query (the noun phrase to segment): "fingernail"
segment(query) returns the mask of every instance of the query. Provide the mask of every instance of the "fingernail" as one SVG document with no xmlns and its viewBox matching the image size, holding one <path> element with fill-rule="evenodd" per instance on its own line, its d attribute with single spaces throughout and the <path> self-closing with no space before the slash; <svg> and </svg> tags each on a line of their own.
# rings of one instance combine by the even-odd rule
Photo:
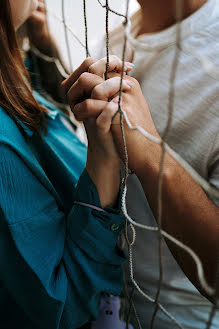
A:
<svg viewBox="0 0 219 329">
<path fill-rule="evenodd" d="M 125 79 L 124 83 L 131 88 L 133 85 L 130 81 L 126 80 Z"/>
<path fill-rule="evenodd" d="M 133 67 L 131 68 L 135 67 L 135 64 L 134 64 L 130 62 L 125 62 L 125 66 L 128 67 Z"/>
<path fill-rule="evenodd" d="M 130 71 L 136 66 L 134 64 L 129 62 L 125 62 L 125 71 Z"/>
</svg>

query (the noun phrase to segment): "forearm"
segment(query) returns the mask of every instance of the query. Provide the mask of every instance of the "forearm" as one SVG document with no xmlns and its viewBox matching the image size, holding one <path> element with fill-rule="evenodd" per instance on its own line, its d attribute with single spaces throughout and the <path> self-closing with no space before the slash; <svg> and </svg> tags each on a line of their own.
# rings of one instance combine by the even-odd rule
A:
<svg viewBox="0 0 219 329">
<path fill-rule="evenodd" d="M 183 168 L 170 156 L 166 153 L 164 165 L 162 192 L 162 229 L 164 230 L 191 248 L 200 258 L 203 264 L 206 277 L 209 284 L 213 286 L 215 284 L 217 265 L 216 260 L 219 246 L 218 242 L 219 234 L 219 210 L 208 198 L 203 190 Z M 154 214 L 156 219 L 158 214 L 158 180 L 160 168 L 161 154 L 161 147 L 148 142 L 147 147 L 147 156 L 137 174 L 141 182 L 147 198 Z M 196 287 L 201 291 L 200 283 L 198 279 L 196 266 L 190 255 L 169 241 L 167 242 L 176 259 L 186 274 Z"/>
<path fill-rule="evenodd" d="M 116 203 L 118 197 L 120 182 L 120 162 L 119 160 L 112 162 L 103 159 L 103 161 L 93 161 L 92 158 L 94 155 L 90 152 L 88 152 L 86 168 L 89 174 L 97 189 L 102 207 L 114 207 Z M 95 163 L 95 166 L 92 164 Z"/>
</svg>

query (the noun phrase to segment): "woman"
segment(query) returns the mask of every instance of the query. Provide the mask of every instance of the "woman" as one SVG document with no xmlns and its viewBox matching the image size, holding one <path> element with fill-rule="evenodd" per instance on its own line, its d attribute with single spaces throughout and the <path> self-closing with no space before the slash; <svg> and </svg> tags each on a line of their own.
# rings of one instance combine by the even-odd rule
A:
<svg viewBox="0 0 219 329">
<path fill-rule="evenodd" d="M 117 246 L 117 237 L 123 226 L 122 220 L 116 207 L 120 176 L 120 162 L 109 131 L 111 119 L 106 120 L 102 130 L 92 119 L 86 121 L 89 145 L 88 152 L 71 131 L 66 127 L 67 123 L 61 112 L 37 93 L 32 93 L 28 75 L 17 46 L 15 31 L 32 13 L 37 7 L 37 0 L 1 0 L 0 5 L 0 44 L 1 50 L 0 73 L 0 243 L 0 325 L 1 329 L 33 329 L 78 328 L 97 317 L 101 292 L 119 294 L 122 287 L 122 278 L 121 265 L 124 259 Z M 92 63 L 88 60 L 74 73 L 77 75 Z M 124 90 L 131 87 L 124 83 Z M 83 170 L 86 161 L 86 169 Z"/>
</svg>

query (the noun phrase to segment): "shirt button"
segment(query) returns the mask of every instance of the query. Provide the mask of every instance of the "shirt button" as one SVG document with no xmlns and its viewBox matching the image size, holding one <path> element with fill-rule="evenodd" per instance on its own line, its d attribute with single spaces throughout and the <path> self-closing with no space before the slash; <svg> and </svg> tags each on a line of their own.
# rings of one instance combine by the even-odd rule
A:
<svg viewBox="0 0 219 329">
<path fill-rule="evenodd" d="M 113 231 L 117 231 L 119 229 L 119 225 L 117 224 L 112 224 L 111 229 Z"/>
</svg>

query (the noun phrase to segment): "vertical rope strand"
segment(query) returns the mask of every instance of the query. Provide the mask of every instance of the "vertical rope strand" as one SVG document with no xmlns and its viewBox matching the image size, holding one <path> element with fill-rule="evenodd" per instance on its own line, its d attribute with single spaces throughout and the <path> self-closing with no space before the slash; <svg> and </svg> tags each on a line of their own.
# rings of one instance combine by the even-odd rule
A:
<svg viewBox="0 0 219 329">
<path fill-rule="evenodd" d="M 129 174 L 128 159 L 128 153 L 126 144 L 126 140 L 124 127 L 123 118 L 123 112 L 121 107 L 122 99 L 122 86 L 124 74 L 125 59 L 127 44 L 127 34 L 129 19 L 129 5 L 130 1 L 126 0 L 126 7 L 124 27 L 125 31 L 124 36 L 124 41 L 122 55 L 122 66 L 120 84 L 119 94 L 118 111 L 120 114 L 120 125 L 122 137 L 123 146 L 124 158 L 124 164 L 125 168 L 124 173 L 122 191 L 123 189 L 123 195 L 126 194 L 126 190 L 127 182 Z M 129 242 L 128 233 L 128 219 L 123 212 L 123 214 L 125 217 L 125 231 L 126 239 L 128 246 L 129 253 L 130 253 L 136 239 L 136 233 L 135 228 L 133 225 L 131 226 L 133 233 L 133 239 L 131 243 Z M 130 310 L 133 303 L 133 298 L 132 295 L 129 301 L 130 305 Z M 141 325 L 135 309 L 135 316 L 137 317 L 139 326 L 141 327 Z M 130 274 L 131 272 L 131 263 L 130 265 Z M 134 278 L 134 274 L 133 272 L 133 276 Z M 135 288 L 133 285 L 133 289 Z M 134 294 L 134 289 L 133 292 Z"/>
<path fill-rule="evenodd" d="M 124 36 L 124 41 L 122 55 L 122 66 L 120 84 L 119 95 L 118 110 L 120 114 L 120 124 L 123 144 L 124 154 L 125 174 L 123 184 L 123 186 L 126 186 L 128 177 L 129 176 L 128 163 L 128 154 L 127 150 L 125 134 L 123 120 L 123 114 L 121 106 L 122 100 L 122 88 L 124 72 L 125 61 L 125 57 L 127 45 L 127 32 L 128 20 L 129 8 L 129 4 L 130 0 L 126 0 L 126 12 L 125 14 L 126 18 L 124 24 L 125 33 Z"/>
<path fill-rule="evenodd" d="M 207 324 L 206 329 L 210 329 L 213 324 L 213 320 L 215 315 L 216 315 L 217 307 L 216 305 L 213 305 L 209 315 L 209 318 Z"/>
<path fill-rule="evenodd" d="M 86 4 L 86 0 L 83 0 L 83 7 L 84 19 L 85 35 L 85 41 L 86 53 L 86 57 L 89 57 L 89 53 L 88 40 L 88 33 L 87 18 Z"/>
<path fill-rule="evenodd" d="M 128 290 L 128 284 L 127 279 L 125 275 L 125 272 L 124 274 L 124 290 L 125 298 L 127 298 L 127 299 L 131 305 L 133 309 L 135 318 L 138 325 L 138 329 L 142 329 L 142 328 L 139 317 L 137 313 L 136 308 L 134 304 L 132 296 L 132 291 L 131 293 L 131 297 Z M 129 324 L 128 319 L 129 314 L 127 314 L 127 317 L 126 326 Z M 134 294 L 134 291 L 133 292 Z"/>
<path fill-rule="evenodd" d="M 159 308 L 158 305 L 163 279 L 163 274 L 162 251 L 162 215 L 163 211 L 162 202 L 163 173 L 164 173 L 165 159 L 166 150 L 165 145 L 171 126 L 173 118 L 174 107 L 175 93 L 175 87 L 176 75 L 179 62 L 179 55 L 181 43 L 181 23 L 183 15 L 183 8 L 184 0 L 176 0 L 176 42 L 175 53 L 173 61 L 172 66 L 170 77 L 169 103 L 168 106 L 168 118 L 165 130 L 163 136 L 161 145 L 162 151 L 160 165 L 160 169 L 158 181 L 158 213 L 157 217 L 158 227 L 158 233 L 159 241 L 158 245 L 159 261 L 159 279 L 157 291 L 155 299 L 155 304 L 156 304 L 154 312 L 152 316 L 151 324 L 150 329 L 154 329 L 155 319 Z"/>
<path fill-rule="evenodd" d="M 65 10 L 65 0 L 62 0 L 62 17 L 64 28 L 65 39 L 67 51 L 69 63 L 71 73 L 72 71 L 73 73 L 73 66 L 71 57 L 70 44 L 69 45 L 68 31 L 66 23 Z"/>
<path fill-rule="evenodd" d="M 161 291 L 161 288 L 163 280 L 163 272 L 162 251 L 162 178 L 164 169 L 164 165 L 165 153 L 163 146 L 162 147 L 162 151 L 160 165 L 160 170 L 158 180 L 158 220 L 157 218 L 158 224 L 158 247 L 159 267 L 159 279 L 155 300 L 155 308 L 152 317 L 150 327 L 152 329 L 154 328 L 155 321 L 157 313 L 159 309 L 159 308 L 158 304 Z"/>
<path fill-rule="evenodd" d="M 105 4 L 106 10 L 106 32 L 105 30 L 106 34 L 106 56 L 107 60 L 106 64 L 105 79 L 106 80 L 108 75 L 109 67 L 109 4 L 108 0 L 106 0 L 106 6 Z"/>
</svg>

